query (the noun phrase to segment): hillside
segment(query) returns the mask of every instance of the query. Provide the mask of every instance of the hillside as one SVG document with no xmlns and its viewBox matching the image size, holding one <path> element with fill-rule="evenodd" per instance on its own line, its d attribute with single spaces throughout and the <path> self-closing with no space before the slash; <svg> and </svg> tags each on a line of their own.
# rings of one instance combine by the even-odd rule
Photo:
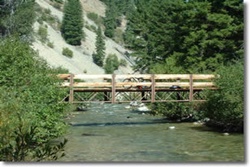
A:
<svg viewBox="0 0 250 167">
<path fill-rule="evenodd" d="M 83 41 L 81 46 L 72 46 L 66 43 L 62 37 L 59 30 L 52 26 L 46 22 L 42 23 L 47 27 L 48 39 L 49 43 L 53 43 L 53 47 L 50 47 L 46 44 L 41 42 L 37 36 L 33 44 L 33 48 L 38 51 L 39 55 L 47 61 L 51 66 L 56 67 L 62 67 L 69 70 L 70 73 L 78 74 L 84 72 L 88 74 L 100 74 L 104 73 L 104 70 L 95 64 L 94 65 L 91 54 L 95 51 L 95 42 L 96 34 L 92 31 L 84 27 L 84 32 L 86 35 L 85 41 Z M 119 74 L 128 73 L 132 73 L 132 69 L 131 66 L 133 62 L 127 58 L 124 54 L 127 50 L 112 40 L 113 39 L 105 38 L 106 48 L 105 52 L 107 57 L 108 54 L 116 54 L 119 59 L 125 59 L 127 62 L 127 67 L 120 67 L 115 73 Z M 105 5 L 98 0 L 81 0 L 83 8 L 84 16 L 84 22 L 89 25 L 96 26 L 94 22 L 86 17 L 86 12 L 94 12 L 101 16 L 105 16 Z M 41 8 L 49 10 L 51 15 L 61 22 L 63 17 L 63 12 L 56 8 L 51 5 L 49 0 L 36 0 L 36 2 Z M 63 49 L 64 48 L 68 48 L 73 51 L 73 57 L 69 58 L 61 54 Z M 39 27 L 41 24 L 35 21 L 34 27 L 34 31 L 38 32 Z"/>
</svg>

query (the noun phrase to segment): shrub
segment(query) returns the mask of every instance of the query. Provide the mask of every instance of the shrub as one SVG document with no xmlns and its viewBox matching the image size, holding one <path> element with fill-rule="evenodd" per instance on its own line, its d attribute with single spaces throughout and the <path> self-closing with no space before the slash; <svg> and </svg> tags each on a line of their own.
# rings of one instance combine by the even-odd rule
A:
<svg viewBox="0 0 250 167">
<path fill-rule="evenodd" d="M 243 131 L 244 117 L 244 67 L 243 62 L 237 62 L 228 66 L 222 66 L 218 71 L 220 76 L 215 82 L 219 89 L 215 91 L 208 92 L 208 101 L 203 105 L 203 109 L 206 117 L 210 118 L 210 122 L 209 125 L 214 126 L 220 127 L 223 131 Z"/>
<path fill-rule="evenodd" d="M 185 118 L 187 118 L 191 113 L 194 117 L 197 114 L 196 111 L 193 110 L 192 105 L 191 103 L 186 103 L 172 102 L 169 102 L 165 103 L 154 103 L 152 107 L 153 108 L 153 112 L 159 114 L 163 114 L 167 119 L 172 120 L 180 120 L 180 121 Z"/>
<path fill-rule="evenodd" d="M 118 69 L 119 65 L 119 61 L 116 55 L 114 54 L 109 54 L 105 62 L 105 63 L 104 67 L 105 73 L 110 74 L 111 74 L 116 70 Z"/>
<path fill-rule="evenodd" d="M 121 65 L 119 66 L 123 66 L 126 67 L 127 65 L 127 61 L 125 59 L 121 59 L 119 64 Z"/>
<path fill-rule="evenodd" d="M 63 154 L 63 148 L 66 142 L 66 140 L 59 141 L 52 145 L 51 142 L 63 135 L 66 129 L 66 126 L 63 120 L 66 104 L 59 103 L 65 95 L 65 91 L 58 87 L 59 81 L 56 76 L 55 70 L 49 68 L 45 61 L 41 60 L 29 46 L 28 44 L 19 41 L 15 39 L 8 39 L 0 42 L 0 77 L 0 114 L 1 118 L 0 123 L 0 161 L 33 161 L 54 160 Z"/>
<path fill-rule="evenodd" d="M 48 46 L 51 48 L 54 48 L 54 46 L 53 42 L 48 42 L 47 45 Z"/>
<path fill-rule="evenodd" d="M 87 17 L 96 23 L 98 23 L 98 19 L 99 17 L 96 13 L 90 12 L 91 13 L 87 13 Z"/>
<path fill-rule="evenodd" d="M 65 47 L 67 48 L 63 48 L 62 54 L 70 58 L 74 57 L 73 56 L 73 50 L 72 52 L 69 48 Z"/>
<path fill-rule="evenodd" d="M 47 28 L 42 26 L 39 26 L 38 33 L 39 36 L 42 43 L 45 43 L 48 39 L 47 40 L 48 35 Z"/>
</svg>

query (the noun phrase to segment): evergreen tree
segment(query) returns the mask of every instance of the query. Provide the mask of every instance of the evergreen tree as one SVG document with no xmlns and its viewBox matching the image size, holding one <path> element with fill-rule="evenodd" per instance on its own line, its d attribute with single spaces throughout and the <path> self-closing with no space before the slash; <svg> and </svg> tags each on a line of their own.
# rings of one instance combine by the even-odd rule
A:
<svg viewBox="0 0 250 167">
<path fill-rule="evenodd" d="M 62 23 L 61 30 L 62 35 L 66 42 L 72 45 L 81 45 L 81 41 L 84 37 L 83 28 L 83 14 L 81 4 L 79 1 L 80 0 L 69 0 L 65 3 L 64 10 L 64 14 Z"/>
<path fill-rule="evenodd" d="M 34 4 L 35 4 L 34 0 L 28 0 L 24 1 L 22 0 L 8 1 L 0 0 L 0 35 L 3 36 L 15 34 L 23 37 L 25 36 L 26 37 L 30 35 L 32 31 L 32 26 L 34 22 L 35 18 Z"/>
<path fill-rule="evenodd" d="M 102 67 L 103 65 L 104 60 L 105 56 L 105 43 L 101 28 L 99 25 L 98 28 L 97 33 L 95 47 L 96 45 L 96 53 L 95 53 L 92 55 L 94 63 L 95 63 L 99 66 Z"/>
<path fill-rule="evenodd" d="M 168 0 L 165 1 L 153 0 L 143 2 L 143 0 L 136 3 L 137 8 L 129 18 L 128 25 L 125 36 L 125 41 L 130 48 L 135 51 L 134 54 L 137 60 L 137 66 L 134 68 L 138 70 L 142 69 L 148 71 L 153 68 L 154 68 L 155 64 L 163 64 L 167 63 L 182 68 L 183 73 L 195 73 L 215 71 L 217 67 L 224 63 L 243 58 L 243 29 L 244 25 L 243 18 L 243 3 L 236 0 L 212 1 L 201 1 L 195 0 L 186 1 L 178 0 L 174 1 Z M 169 62 L 169 61 L 174 62 L 174 64 Z"/>
<path fill-rule="evenodd" d="M 106 15 L 104 19 L 104 23 L 105 29 L 104 33 L 107 37 L 112 38 L 114 35 L 114 31 L 117 25 L 117 21 L 116 20 L 118 15 L 117 11 L 118 11 L 117 7 L 114 2 L 114 0 L 110 0 L 108 3 L 109 5 L 106 11 L 106 12 L 105 16 Z"/>
<path fill-rule="evenodd" d="M 126 31 L 124 35 L 124 39 L 127 44 L 128 48 L 135 51 L 132 55 L 136 58 L 136 64 L 134 68 L 142 73 L 149 67 L 149 63 L 153 61 L 151 55 L 148 54 L 149 48 L 148 50 L 148 45 L 149 39 L 148 41 L 149 35 L 149 29 L 147 25 L 150 19 L 149 16 L 150 18 L 149 8 L 151 4 L 150 1 L 145 0 L 141 0 L 136 3 L 136 10 L 128 16 L 128 20 L 129 19 Z"/>
</svg>

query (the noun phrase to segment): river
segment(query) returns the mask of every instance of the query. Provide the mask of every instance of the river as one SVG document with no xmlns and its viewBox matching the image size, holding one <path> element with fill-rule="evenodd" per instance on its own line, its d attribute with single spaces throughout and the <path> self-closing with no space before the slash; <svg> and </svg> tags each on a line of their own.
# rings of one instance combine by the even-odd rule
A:
<svg viewBox="0 0 250 167">
<path fill-rule="evenodd" d="M 172 123 L 161 116 L 156 116 L 126 108 L 127 104 L 110 104 L 92 103 L 88 111 L 80 112 L 74 112 L 68 121 L 71 125 L 66 136 L 68 142 L 65 147 L 66 155 L 58 160 L 61 162 L 157 162 L 183 163 L 188 162 L 245 162 L 244 138 L 244 134 L 233 134 L 225 135 L 219 132 L 215 132 L 201 124 L 189 123 Z"/>
</svg>

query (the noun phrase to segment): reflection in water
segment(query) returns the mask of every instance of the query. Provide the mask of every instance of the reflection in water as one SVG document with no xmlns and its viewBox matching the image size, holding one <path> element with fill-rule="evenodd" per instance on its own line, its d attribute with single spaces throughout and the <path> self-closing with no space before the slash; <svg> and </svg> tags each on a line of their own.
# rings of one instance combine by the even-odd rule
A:
<svg viewBox="0 0 250 167">
<path fill-rule="evenodd" d="M 154 116 L 140 112 L 135 112 L 125 108 L 126 104 L 106 104 L 102 105 L 93 103 L 89 111 L 81 112 L 75 112 L 75 117 L 72 117 L 69 121 L 71 125 L 67 134 L 68 142 L 66 146 L 66 156 L 58 161 L 83 162 L 180 162 L 244 162 L 244 136 L 241 134 L 230 134 L 228 137 L 220 133 L 214 132 L 205 127 L 191 123 L 172 123 L 168 121 L 160 116 Z M 170 127 L 176 127 L 171 129 Z"/>
</svg>

